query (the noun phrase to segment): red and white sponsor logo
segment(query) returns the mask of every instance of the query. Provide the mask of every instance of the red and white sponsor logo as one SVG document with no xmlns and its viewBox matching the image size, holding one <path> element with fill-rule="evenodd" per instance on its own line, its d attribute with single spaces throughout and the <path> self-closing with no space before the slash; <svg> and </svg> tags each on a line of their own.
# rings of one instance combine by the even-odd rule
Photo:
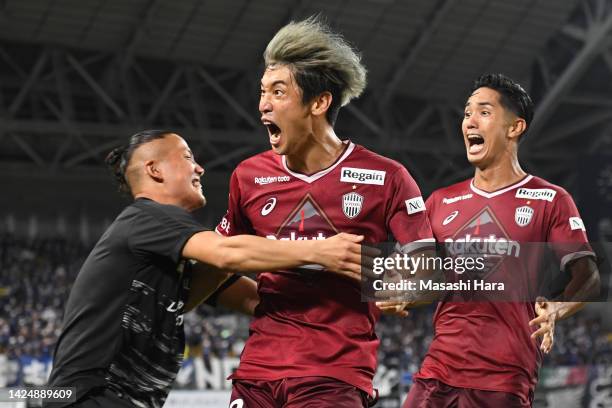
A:
<svg viewBox="0 0 612 408">
<path fill-rule="evenodd" d="M 458 228 L 455 234 L 450 238 L 445 239 L 444 245 L 446 249 L 451 256 L 463 256 L 480 257 L 484 258 L 485 269 L 481 271 L 469 271 L 468 275 L 483 279 L 495 271 L 502 263 L 505 258 L 510 256 L 518 258 L 521 251 L 521 246 L 519 242 L 511 240 L 509 236 L 491 209 L 487 207 L 467 221 L 464 225 Z"/>
<path fill-rule="evenodd" d="M 418 196 L 408 200 L 405 200 L 406 208 L 407 206 L 407 211 L 409 215 L 416 213 L 421 212 L 425 210 L 425 204 L 422 197 Z"/>
<path fill-rule="evenodd" d="M 278 182 L 289 182 L 290 180 L 290 176 L 284 175 L 280 175 L 282 176 L 270 176 L 254 177 L 254 180 L 255 184 L 261 185 L 265 185 Z"/>
<path fill-rule="evenodd" d="M 341 172 L 341 176 L 340 181 L 345 182 L 361 184 L 384 185 L 384 183 L 386 172 L 378 170 L 356 168 L 346 167 L 342 167 Z"/>
<path fill-rule="evenodd" d="M 541 189 L 537 189 L 519 188 L 516 193 L 515 198 L 521 198 L 537 200 L 544 200 L 552 202 L 557 192 L 554 190 L 545 188 Z"/>
<path fill-rule="evenodd" d="M 445 204 L 450 204 L 459 201 L 469 199 L 473 197 L 473 193 L 469 193 L 467 194 L 449 198 L 444 197 L 442 201 L 444 205 Z"/>
<path fill-rule="evenodd" d="M 501 255 L 519 257 L 520 251 L 520 244 L 517 242 L 492 234 L 487 237 L 477 237 L 467 234 L 465 237 L 457 239 L 447 238 L 445 241 L 445 246 L 452 255 L 476 254 L 483 255 Z"/>
<path fill-rule="evenodd" d="M 288 236 L 277 237 L 276 235 L 270 234 L 266 236 L 267 239 L 276 240 L 288 240 L 292 241 L 311 240 L 322 240 L 326 239 L 326 235 L 322 232 L 319 232 L 315 235 L 301 235 L 295 231 L 291 231 Z"/>
<path fill-rule="evenodd" d="M 579 230 L 586 231 L 585 226 L 581 218 L 579 217 L 570 217 L 569 219 L 569 223 L 571 230 Z"/>
</svg>

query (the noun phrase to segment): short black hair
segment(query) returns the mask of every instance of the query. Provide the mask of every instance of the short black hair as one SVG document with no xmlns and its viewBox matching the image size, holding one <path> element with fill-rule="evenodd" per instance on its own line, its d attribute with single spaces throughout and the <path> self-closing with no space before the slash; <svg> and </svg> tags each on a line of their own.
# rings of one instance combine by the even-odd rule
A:
<svg viewBox="0 0 612 408">
<path fill-rule="evenodd" d="M 131 189 L 125 176 L 125 172 L 131 158 L 136 148 L 151 141 L 164 138 L 167 135 L 175 132 L 168 130 L 155 130 L 146 130 L 133 134 L 129 139 L 127 145 L 121 146 L 114 149 L 108 154 L 105 160 L 106 165 L 109 167 L 119 185 L 119 191 L 126 193 L 131 194 Z"/>
<path fill-rule="evenodd" d="M 479 88 L 484 87 L 490 88 L 496 91 L 500 94 L 500 102 L 503 107 L 511 111 L 519 117 L 525 120 L 528 128 L 534 116 L 534 105 L 531 98 L 522 86 L 510 78 L 500 73 L 489 73 L 481 76 L 474 82 L 470 95 Z"/>
</svg>

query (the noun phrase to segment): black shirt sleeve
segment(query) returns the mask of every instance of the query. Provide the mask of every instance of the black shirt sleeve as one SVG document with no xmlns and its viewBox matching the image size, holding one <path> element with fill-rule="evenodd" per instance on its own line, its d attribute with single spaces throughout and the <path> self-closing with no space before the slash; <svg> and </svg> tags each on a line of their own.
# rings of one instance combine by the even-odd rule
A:
<svg viewBox="0 0 612 408">
<path fill-rule="evenodd" d="M 139 199 L 134 202 L 134 206 L 143 210 L 141 214 L 132 224 L 128 242 L 131 250 L 144 255 L 153 255 L 170 258 L 174 262 L 179 262 L 182 256 L 182 250 L 188 239 L 196 233 L 206 230 L 190 213 L 180 207 L 169 205 L 163 205 L 147 199 Z"/>
</svg>

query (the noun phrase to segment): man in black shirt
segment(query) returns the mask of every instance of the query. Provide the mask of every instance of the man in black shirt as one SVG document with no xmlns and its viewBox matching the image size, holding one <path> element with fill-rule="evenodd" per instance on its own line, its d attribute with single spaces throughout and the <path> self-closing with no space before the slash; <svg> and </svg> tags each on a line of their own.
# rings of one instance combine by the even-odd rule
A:
<svg viewBox="0 0 612 408">
<path fill-rule="evenodd" d="M 183 313 L 219 288 L 225 289 L 232 283 L 234 294 L 245 295 L 246 300 L 234 299 L 246 311 L 251 311 L 256 294 L 254 284 L 246 278 L 228 280 L 226 270 L 256 271 L 275 270 L 316 263 L 322 265 L 329 271 L 356 279 L 360 277 L 361 250 L 359 243 L 363 237 L 343 233 L 322 241 L 275 241 L 247 235 L 225 238 L 203 228 L 189 213 L 205 204 L 200 179 L 205 170 L 195 161 L 187 143 L 179 136 L 167 131 L 144 131 L 132 136 L 127 147 L 113 150 L 107 159 L 122 187 L 134 197 L 134 202 L 124 209 L 100 239 L 86 260 L 75 281 L 66 306 L 62 332 L 57 342 L 49 387 L 76 387 L 77 401 L 72 407 L 162 407 L 182 362 L 184 346 Z M 47 403 L 47 407 L 64 407 L 70 403 Z"/>
</svg>

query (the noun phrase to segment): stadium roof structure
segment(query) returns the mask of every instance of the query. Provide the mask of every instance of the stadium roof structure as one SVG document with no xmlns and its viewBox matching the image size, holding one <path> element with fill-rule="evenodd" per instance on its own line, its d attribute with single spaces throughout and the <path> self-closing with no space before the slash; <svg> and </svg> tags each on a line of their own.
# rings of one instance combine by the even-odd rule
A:
<svg viewBox="0 0 612 408">
<path fill-rule="evenodd" d="M 370 76 L 365 95 L 341 111 L 337 126 L 338 134 L 404 163 L 426 191 L 467 177 L 473 172 L 466 160 L 460 129 L 463 102 L 473 79 L 485 72 L 502 72 L 521 81 L 530 91 L 537 105 L 536 119 L 522 145 L 521 157 L 527 169 L 576 191 L 578 181 L 572 169 L 582 156 L 608 154 L 612 149 L 612 0 L 410 0 L 343 0 L 339 1 L 231 0 L 2 0 L 0 10 L 0 168 L 11 183 L 14 204 L 28 199 L 23 186 L 34 176 L 41 194 L 81 195 L 92 198 L 98 189 L 95 181 L 104 176 L 102 161 L 107 151 L 124 141 L 126 136 L 144 128 L 172 128 L 187 138 L 212 178 L 213 187 L 227 192 L 228 173 L 239 161 L 267 147 L 266 131 L 259 123 L 257 108 L 263 49 L 276 31 L 289 21 L 319 13 L 361 51 Z"/>
</svg>

